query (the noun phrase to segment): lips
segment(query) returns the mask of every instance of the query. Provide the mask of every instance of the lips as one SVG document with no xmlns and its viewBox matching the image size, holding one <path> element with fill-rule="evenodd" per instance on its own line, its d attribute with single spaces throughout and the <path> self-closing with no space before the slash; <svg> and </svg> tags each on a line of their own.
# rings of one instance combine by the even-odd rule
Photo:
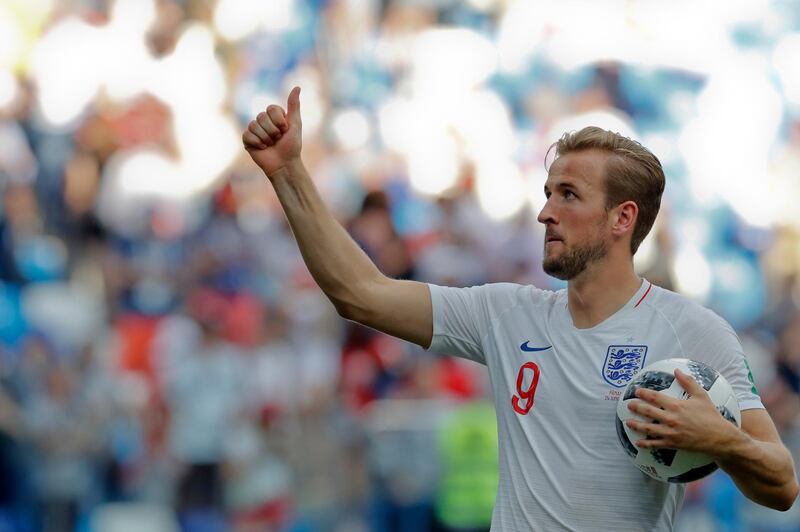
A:
<svg viewBox="0 0 800 532">
<path fill-rule="evenodd" d="M 547 243 L 555 241 L 562 241 L 562 238 L 559 237 L 554 235 L 547 235 L 545 241 Z"/>
</svg>

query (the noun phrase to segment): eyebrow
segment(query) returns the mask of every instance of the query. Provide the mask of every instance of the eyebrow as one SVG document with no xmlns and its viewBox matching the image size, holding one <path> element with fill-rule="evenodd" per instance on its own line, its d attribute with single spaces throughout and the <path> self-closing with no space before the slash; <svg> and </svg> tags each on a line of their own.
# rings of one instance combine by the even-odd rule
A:
<svg viewBox="0 0 800 532">
<path fill-rule="evenodd" d="M 570 181 L 561 181 L 555 184 L 555 189 L 568 189 L 579 190 L 579 187 L 574 183 Z M 549 187 L 545 184 L 543 188 L 546 195 L 550 191 Z"/>
</svg>

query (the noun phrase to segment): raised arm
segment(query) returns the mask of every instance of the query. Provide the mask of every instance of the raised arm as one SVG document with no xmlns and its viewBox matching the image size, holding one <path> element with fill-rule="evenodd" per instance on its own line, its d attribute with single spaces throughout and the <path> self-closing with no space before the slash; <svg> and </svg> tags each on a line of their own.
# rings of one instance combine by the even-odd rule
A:
<svg viewBox="0 0 800 532">
<path fill-rule="evenodd" d="M 301 160 L 302 140 L 302 127 L 300 111 L 299 88 L 295 87 L 289 95 L 286 113 L 278 105 L 270 105 L 251 122 L 242 135 L 245 148 L 273 185 L 307 266 L 316 282 L 331 301 L 341 316 L 427 348 L 432 340 L 432 310 L 429 290 L 424 283 L 391 279 L 383 275 L 327 209 Z"/>
</svg>

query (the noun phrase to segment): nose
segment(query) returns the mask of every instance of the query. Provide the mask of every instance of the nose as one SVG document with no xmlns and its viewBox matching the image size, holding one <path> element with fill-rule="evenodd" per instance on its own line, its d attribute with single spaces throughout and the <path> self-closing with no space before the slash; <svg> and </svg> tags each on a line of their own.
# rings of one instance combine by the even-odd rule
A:
<svg viewBox="0 0 800 532">
<path fill-rule="evenodd" d="M 546 225 L 549 224 L 554 224 L 558 223 L 557 219 L 555 215 L 554 210 L 549 199 L 548 199 L 540 212 L 537 217 L 538 222 Z"/>
</svg>

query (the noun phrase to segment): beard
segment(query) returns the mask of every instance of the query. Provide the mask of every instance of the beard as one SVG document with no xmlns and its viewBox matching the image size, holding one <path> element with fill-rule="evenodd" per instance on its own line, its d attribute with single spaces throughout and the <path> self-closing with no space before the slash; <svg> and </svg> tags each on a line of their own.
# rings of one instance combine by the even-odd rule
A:
<svg viewBox="0 0 800 532">
<path fill-rule="evenodd" d="M 586 244 L 582 245 L 570 250 L 565 250 L 561 255 L 553 257 L 548 257 L 545 249 L 545 257 L 543 261 L 543 270 L 548 274 L 560 280 L 571 280 L 583 272 L 590 264 L 603 258 L 608 254 L 608 243 L 603 239 L 598 239 Z"/>
</svg>

